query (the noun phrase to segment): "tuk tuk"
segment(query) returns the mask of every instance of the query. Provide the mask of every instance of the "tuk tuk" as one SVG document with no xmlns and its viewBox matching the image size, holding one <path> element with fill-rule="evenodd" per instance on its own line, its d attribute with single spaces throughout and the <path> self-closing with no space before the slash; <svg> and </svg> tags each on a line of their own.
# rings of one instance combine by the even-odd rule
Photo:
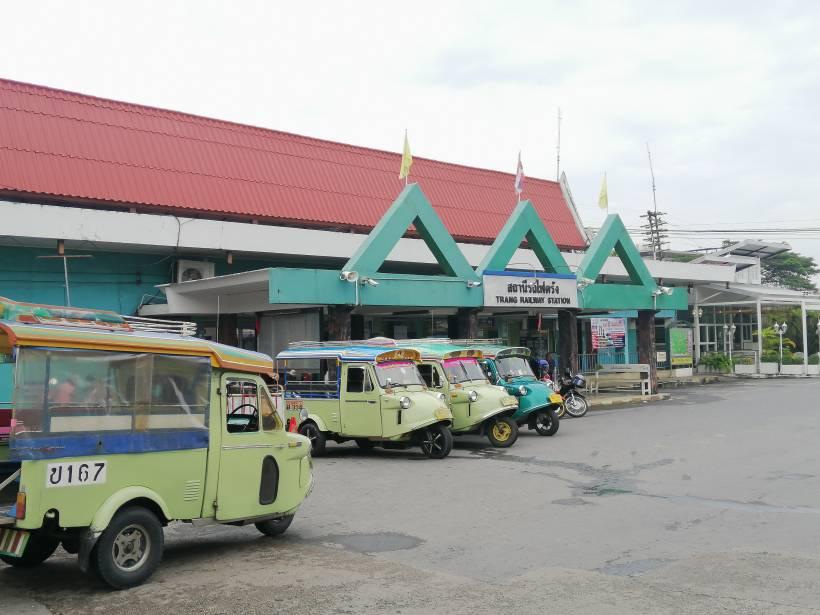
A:
<svg viewBox="0 0 820 615">
<path fill-rule="evenodd" d="M 265 377 L 272 377 L 271 357 L 179 334 L 162 332 L 156 321 L 145 328 L 111 312 L 95 312 L 44 306 L 27 306 L 0 299 L 5 309 L 0 325 L 0 354 L 14 365 L 14 378 L 8 454 L 18 468 L 0 484 L 0 560 L 15 567 L 33 567 L 45 561 L 59 546 L 78 557 L 81 570 L 92 570 L 108 585 L 121 589 L 143 583 L 159 565 L 163 550 L 163 526 L 180 519 L 196 525 L 253 523 L 266 536 L 283 534 L 314 485 L 308 439 L 285 431 L 278 401 L 269 394 Z"/>
<path fill-rule="evenodd" d="M 511 417 L 520 426 L 525 426 L 543 436 L 553 436 L 558 430 L 560 422 L 556 412 L 563 400 L 547 383 L 537 380 L 528 362 L 532 351 L 525 347 L 509 347 L 495 341 L 465 340 L 457 343 L 481 350 L 483 355 L 479 362 L 483 367 L 490 382 L 504 387 L 508 393 L 516 396 L 518 400 L 518 409 Z"/>
<path fill-rule="evenodd" d="M 362 450 L 378 446 L 390 449 L 404 449 L 417 445 L 428 458 L 441 459 L 449 455 L 452 448 L 452 415 L 443 393 L 430 391 L 418 371 L 419 353 L 413 349 L 369 346 L 362 343 L 302 342 L 293 344 L 276 356 L 277 366 L 284 384 L 286 400 L 301 399 L 307 418 L 299 421 L 299 432 L 310 439 L 313 456 L 324 453 L 327 439 L 340 443 L 353 439 Z M 296 409 L 289 405 L 285 412 L 289 420 Z"/>
<path fill-rule="evenodd" d="M 447 340 L 402 340 L 395 343 L 403 347 L 411 347 L 419 351 L 421 358 L 419 370 L 429 389 L 444 393 L 453 415 L 452 435 L 480 434 L 487 437 L 493 446 L 501 448 L 512 446 L 518 438 L 518 424 L 512 417 L 518 409 L 518 399 L 503 387 L 490 384 L 479 362 L 484 357 L 480 349 L 455 346 Z"/>
</svg>

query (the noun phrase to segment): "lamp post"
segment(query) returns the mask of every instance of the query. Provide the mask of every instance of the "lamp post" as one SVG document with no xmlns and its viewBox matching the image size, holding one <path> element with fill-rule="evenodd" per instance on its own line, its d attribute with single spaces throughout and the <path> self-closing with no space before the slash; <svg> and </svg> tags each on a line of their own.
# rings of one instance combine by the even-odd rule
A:
<svg viewBox="0 0 820 615">
<path fill-rule="evenodd" d="M 733 322 L 731 325 L 725 324 L 723 325 L 724 333 L 724 342 L 725 348 L 728 348 L 728 354 L 730 362 L 732 361 L 733 345 L 734 339 L 734 335 L 736 330 L 736 326 Z"/>
<path fill-rule="evenodd" d="M 816 326 L 816 330 L 818 337 L 818 358 L 820 358 L 820 320 L 819 318 Z"/>
<path fill-rule="evenodd" d="M 700 360 L 700 346 L 701 342 L 700 335 L 700 319 L 703 315 L 703 308 L 696 306 L 695 307 L 692 312 L 693 318 L 694 340 L 693 338 L 694 352 L 694 364 L 697 365 Z"/>
<path fill-rule="evenodd" d="M 779 324 L 776 321 L 773 326 L 774 331 L 778 334 L 779 338 L 779 355 L 780 361 L 779 370 L 782 371 L 783 351 L 783 336 L 787 329 L 787 323 Z"/>
</svg>

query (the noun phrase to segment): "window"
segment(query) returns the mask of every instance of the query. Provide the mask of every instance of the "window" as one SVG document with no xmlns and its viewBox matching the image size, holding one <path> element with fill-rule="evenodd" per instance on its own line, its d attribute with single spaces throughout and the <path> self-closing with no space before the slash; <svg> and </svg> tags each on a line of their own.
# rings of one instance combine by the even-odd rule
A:
<svg viewBox="0 0 820 615">
<path fill-rule="evenodd" d="M 358 393 L 369 392 L 373 390 L 372 382 L 366 368 L 362 367 L 354 367 L 350 366 L 347 371 L 347 384 L 346 391 L 350 393 Z"/>
<path fill-rule="evenodd" d="M 262 429 L 266 431 L 272 431 L 284 428 L 270 396 L 263 390 L 260 400 L 260 410 Z"/>
<path fill-rule="evenodd" d="M 418 369 L 426 385 L 431 388 L 441 388 L 442 386 L 439 371 L 431 364 L 418 364 Z"/>
<path fill-rule="evenodd" d="M 225 416 L 227 433 L 251 433 L 259 431 L 259 410 L 260 406 L 259 395 L 256 382 L 251 380 L 229 380 L 226 386 L 226 409 Z"/>
<path fill-rule="evenodd" d="M 208 447 L 207 429 L 210 400 L 211 365 L 208 358 L 138 353 L 126 353 L 70 349 L 21 348 L 18 353 L 13 399 L 14 415 L 12 441 L 17 454 L 25 459 L 109 453 L 124 453 Z"/>
</svg>

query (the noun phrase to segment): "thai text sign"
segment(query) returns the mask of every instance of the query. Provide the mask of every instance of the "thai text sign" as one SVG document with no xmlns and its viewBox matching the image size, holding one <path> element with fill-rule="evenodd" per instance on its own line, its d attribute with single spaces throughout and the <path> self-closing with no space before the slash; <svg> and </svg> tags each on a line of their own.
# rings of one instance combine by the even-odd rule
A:
<svg viewBox="0 0 820 615">
<path fill-rule="evenodd" d="M 483 275 L 484 303 L 485 307 L 551 308 L 574 308 L 578 306 L 576 279 L 574 275 L 533 272 L 487 272 Z"/>
<path fill-rule="evenodd" d="M 592 345 L 594 349 L 608 349 L 623 348 L 625 343 L 625 334 L 626 324 L 624 318 L 590 318 L 591 325 Z"/>
<path fill-rule="evenodd" d="M 669 334 L 671 354 L 671 366 L 688 366 L 693 364 L 693 334 L 692 329 L 671 327 L 669 330 Z"/>
</svg>

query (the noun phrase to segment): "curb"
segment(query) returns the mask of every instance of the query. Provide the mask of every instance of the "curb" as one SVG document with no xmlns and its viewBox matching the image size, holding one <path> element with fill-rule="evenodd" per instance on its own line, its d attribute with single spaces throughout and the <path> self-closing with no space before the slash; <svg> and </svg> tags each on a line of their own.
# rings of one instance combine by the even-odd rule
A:
<svg viewBox="0 0 820 615">
<path fill-rule="evenodd" d="M 605 408 L 613 406 L 630 405 L 635 405 L 648 402 L 666 400 L 672 396 L 668 393 L 660 393 L 646 396 L 636 395 L 638 396 L 623 397 L 609 400 L 593 401 L 588 402 L 590 410 Z"/>
</svg>

